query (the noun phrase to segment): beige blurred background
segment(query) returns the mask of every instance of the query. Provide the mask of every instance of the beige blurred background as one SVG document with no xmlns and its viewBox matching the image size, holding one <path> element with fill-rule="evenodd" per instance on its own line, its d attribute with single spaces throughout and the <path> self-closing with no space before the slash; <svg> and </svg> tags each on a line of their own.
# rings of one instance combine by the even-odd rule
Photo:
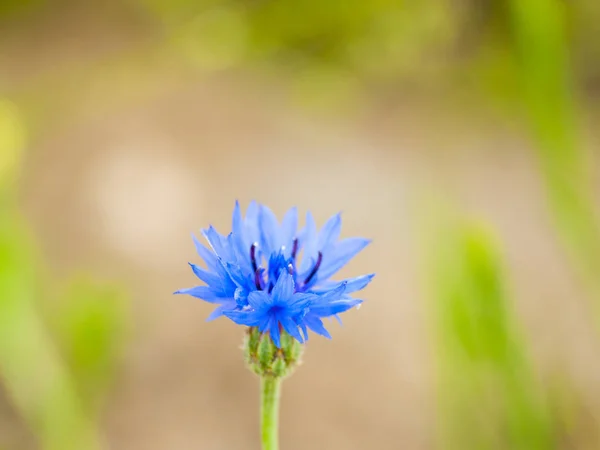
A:
<svg viewBox="0 0 600 450">
<path fill-rule="evenodd" d="M 53 285 L 83 271 L 100 281 L 114 283 L 124 292 L 125 330 L 100 410 L 98 429 L 107 449 L 259 449 L 258 379 L 244 367 L 241 350 L 242 330 L 225 319 L 205 324 L 212 305 L 171 292 L 197 283 L 186 262 L 198 262 L 190 235 L 211 224 L 228 233 L 234 201 L 255 199 L 270 206 L 281 217 L 289 206 L 312 211 L 320 225 L 332 214 L 343 210 L 343 236 L 368 236 L 374 242 L 342 271 L 343 277 L 376 271 L 377 276 L 364 293 L 364 307 L 345 315 L 343 328 L 331 322 L 332 341 L 313 335 L 307 345 L 303 366 L 284 384 L 281 415 L 282 449 L 432 449 L 437 443 L 437 355 L 424 271 L 423 228 L 429 201 L 455 205 L 462 215 L 484 223 L 496 234 L 504 261 L 510 302 L 540 384 L 566 379 L 574 418 L 552 448 L 600 449 L 600 340 L 593 314 L 595 298 L 581 281 L 581 271 L 569 261 L 555 225 L 535 129 L 531 132 L 527 105 L 517 87 L 521 71 L 512 58 L 510 2 L 375 2 L 372 7 L 351 1 L 347 10 L 334 2 L 284 2 L 276 9 L 270 2 L 64 1 L 8 2 L 0 14 L 0 93 L 25 131 L 21 167 L 13 197 L 38 246 L 44 281 Z M 598 148 L 600 49 L 596 24 L 600 11 L 594 1 L 557 2 L 565 28 L 570 89 L 574 92 L 580 148 L 594 159 Z M 10 450 L 42 448 L 35 429 L 22 413 L 9 386 L 0 391 L 0 448 Z M 327 4 L 335 11 L 356 11 L 356 18 L 328 23 Z M 40 314 L 51 322 L 55 313 L 52 298 L 41 299 Z M 22 375 L 35 384 L 45 373 L 40 370 Z M 254 16 L 247 10 L 274 7 L 273 12 Z M 295 35 L 285 32 L 313 19 Z M 488 448 L 518 448 L 500 444 Z"/>
</svg>

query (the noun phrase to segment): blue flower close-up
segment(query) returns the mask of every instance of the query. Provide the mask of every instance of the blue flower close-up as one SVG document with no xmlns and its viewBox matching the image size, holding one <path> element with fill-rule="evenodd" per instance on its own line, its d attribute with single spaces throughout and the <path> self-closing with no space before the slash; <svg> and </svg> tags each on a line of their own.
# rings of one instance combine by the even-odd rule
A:
<svg viewBox="0 0 600 450">
<path fill-rule="evenodd" d="M 310 211 L 306 216 L 306 225 L 298 231 L 298 214 L 296 208 L 290 208 L 280 224 L 273 212 L 266 206 L 251 201 L 244 218 L 238 201 L 233 211 L 232 232 L 225 236 L 221 235 L 212 226 L 201 232 L 208 242 L 209 249 L 193 237 L 197 251 L 207 268 L 190 263 L 193 272 L 205 285 L 179 290 L 176 294 L 187 294 L 218 305 L 207 320 L 212 320 L 224 315 L 239 325 L 259 328 L 261 333 L 269 333 L 276 346 L 280 347 L 280 334 L 282 329 L 302 343 L 308 338 L 308 329 L 327 337 L 331 337 L 323 325 L 322 318 L 335 317 L 339 320 L 339 314 L 359 305 L 363 301 L 349 295 L 364 288 L 373 279 L 374 273 L 336 282 L 330 278 L 335 274 L 369 243 L 369 239 L 357 238 L 338 239 L 341 231 L 341 214 L 332 216 L 318 232 Z"/>
</svg>

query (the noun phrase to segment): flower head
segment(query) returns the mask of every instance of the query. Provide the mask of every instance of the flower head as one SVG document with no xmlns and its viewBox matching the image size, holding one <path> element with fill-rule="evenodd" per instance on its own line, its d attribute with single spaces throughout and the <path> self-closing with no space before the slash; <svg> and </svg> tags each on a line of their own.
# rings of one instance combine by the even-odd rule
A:
<svg viewBox="0 0 600 450">
<path fill-rule="evenodd" d="M 374 275 L 367 275 L 336 282 L 329 279 L 370 242 L 366 239 L 356 238 L 338 240 L 341 228 L 341 218 L 340 213 L 329 219 L 318 233 L 311 214 L 307 212 L 305 228 L 298 230 L 298 216 L 296 208 L 289 209 L 280 224 L 271 209 L 251 201 L 244 218 L 237 201 L 233 213 L 232 232 L 226 236 L 219 234 L 212 226 L 202 232 L 209 245 L 210 249 L 202 245 L 194 236 L 197 252 L 205 263 L 206 269 L 190 263 L 193 272 L 205 285 L 179 290 L 176 294 L 187 294 L 218 305 L 207 320 L 212 320 L 223 315 L 239 324 L 258 328 L 261 333 L 269 333 L 276 346 L 280 348 L 280 336 L 282 329 L 301 343 L 308 338 L 307 329 L 330 338 L 321 318 L 334 316 L 360 304 L 362 300 L 353 298 L 350 294 L 364 288 Z"/>
</svg>

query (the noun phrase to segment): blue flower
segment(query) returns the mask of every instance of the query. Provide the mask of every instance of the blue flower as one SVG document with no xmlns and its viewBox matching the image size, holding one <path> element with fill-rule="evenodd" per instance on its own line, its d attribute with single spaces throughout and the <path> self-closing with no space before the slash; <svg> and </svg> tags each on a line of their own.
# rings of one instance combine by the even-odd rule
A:
<svg viewBox="0 0 600 450">
<path fill-rule="evenodd" d="M 269 333 L 278 348 L 281 328 L 300 342 L 308 339 L 307 329 L 330 338 L 321 318 L 335 316 L 363 302 L 349 295 L 364 288 L 373 278 L 373 274 L 335 282 L 330 278 L 337 272 L 371 241 L 357 237 L 338 241 L 341 228 L 341 215 L 337 214 L 328 220 L 318 233 L 312 215 L 307 212 L 305 228 L 298 230 L 298 214 L 296 208 L 289 209 L 280 224 L 271 209 L 251 201 L 244 218 L 237 201 L 233 213 L 232 232 L 227 236 L 220 235 L 212 226 L 202 232 L 210 248 L 205 247 L 194 237 L 197 252 L 204 261 L 206 269 L 190 263 L 193 272 L 205 285 L 179 290 L 175 294 L 187 294 L 218 305 L 207 320 L 211 320 L 224 315 L 238 324 L 259 327 L 260 332 Z M 302 250 L 303 258 L 298 258 Z"/>
</svg>

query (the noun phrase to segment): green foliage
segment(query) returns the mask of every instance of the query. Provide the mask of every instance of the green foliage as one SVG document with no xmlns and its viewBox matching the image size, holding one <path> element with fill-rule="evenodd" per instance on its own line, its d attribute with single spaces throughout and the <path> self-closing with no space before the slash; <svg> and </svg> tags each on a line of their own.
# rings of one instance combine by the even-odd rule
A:
<svg viewBox="0 0 600 450">
<path fill-rule="evenodd" d="M 125 299 L 122 291 L 119 287 L 102 284 L 87 277 L 81 277 L 71 281 L 66 293 L 54 304 L 51 320 L 52 330 L 66 362 L 74 375 L 78 386 L 86 402 L 93 406 L 102 399 L 112 379 L 120 356 L 125 329 Z"/>
<path fill-rule="evenodd" d="M 73 378 L 62 362 L 61 358 L 36 310 L 35 299 L 38 286 L 35 269 L 37 260 L 23 223 L 4 212 L 0 218 L 0 371 L 8 389 L 9 394 L 24 418 L 35 432 L 45 450 L 76 450 L 97 448 L 93 428 L 75 386 Z"/>
<path fill-rule="evenodd" d="M 311 75 L 318 71 L 341 78 L 350 71 L 356 76 L 367 76 L 391 80 L 400 73 L 431 65 L 433 59 L 425 56 L 425 52 L 444 48 L 454 39 L 456 21 L 451 7 L 446 1 L 426 0 L 417 3 L 380 0 L 369 2 L 355 0 L 347 1 L 288 0 L 280 2 L 256 2 L 209 0 L 202 1 L 180 0 L 169 2 L 157 0 L 140 0 L 164 23 L 176 46 L 184 50 L 185 54 L 202 66 L 212 69 L 247 63 L 268 62 L 282 63 L 296 73 L 307 70 Z"/>
<path fill-rule="evenodd" d="M 525 351 L 526 345 L 517 329 L 506 287 L 501 260 L 493 240 L 488 233 L 478 226 L 445 223 L 443 233 L 431 242 L 429 262 L 431 277 L 428 281 L 433 302 L 431 307 L 435 318 L 436 356 L 438 363 L 441 431 L 439 448 L 448 449 L 496 449 L 505 448 L 529 450 L 553 448 L 553 431 L 551 419 Z"/>
<path fill-rule="evenodd" d="M 122 292 L 115 288 L 111 288 L 86 280 L 75 281 L 55 311 L 50 331 L 40 315 L 39 294 L 44 289 L 36 272 L 39 263 L 24 223 L 5 212 L 0 219 L 0 371 L 15 405 L 39 439 L 44 450 L 95 449 L 98 444 L 94 422 L 98 406 L 112 377 L 123 340 L 124 317 Z"/>
<path fill-rule="evenodd" d="M 513 0 L 511 4 L 514 34 L 515 52 L 519 59 L 519 77 L 529 121 L 537 146 L 540 165 L 544 177 L 550 204 L 557 228 L 576 266 L 594 291 L 598 310 L 598 320 L 600 325 L 600 285 L 595 269 L 600 264 L 600 223 L 593 195 L 591 164 L 580 141 L 576 103 L 567 45 L 565 5 L 557 0 L 535 0 L 527 2 Z"/>
<path fill-rule="evenodd" d="M 0 101 L 0 375 L 15 406 L 35 434 L 43 450 L 92 450 L 99 447 L 95 423 L 96 407 L 111 378 L 123 340 L 124 316 L 122 295 L 119 289 L 105 286 L 86 279 L 75 280 L 60 301 L 53 305 L 52 313 L 48 314 L 52 327 L 48 327 L 42 313 L 42 294 L 53 290 L 52 286 L 39 275 L 41 264 L 26 224 L 15 211 L 13 182 L 19 169 L 25 135 L 25 130 L 15 107 L 7 101 Z"/>
</svg>

